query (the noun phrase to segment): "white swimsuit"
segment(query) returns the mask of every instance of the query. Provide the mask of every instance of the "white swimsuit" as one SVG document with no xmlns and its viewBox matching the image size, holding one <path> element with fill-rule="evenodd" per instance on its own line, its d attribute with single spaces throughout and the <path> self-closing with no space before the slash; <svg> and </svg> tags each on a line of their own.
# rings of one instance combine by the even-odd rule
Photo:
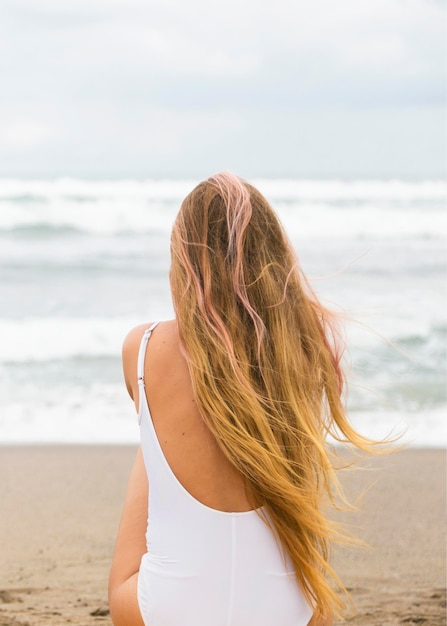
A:
<svg viewBox="0 0 447 626">
<path fill-rule="evenodd" d="M 138 361 L 139 399 L 139 417 L 142 449 L 149 482 L 148 525 L 146 534 L 147 550 L 141 561 L 138 580 L 138 602 L 145 626 L 307 626 L 313 612 L 297 584 L 290 560 L 282 551 L 269 528 L 256 511 L 238 512 L 225 512 L 211 508 L 199 502 L 186 490 L 174 475 L 163 453 L 154 428 L 147 401 L 144 384 L 144 361 L 148 339 L 157 324 L 153 324 L 144 334 L 141 342 Z"/>
</svg>

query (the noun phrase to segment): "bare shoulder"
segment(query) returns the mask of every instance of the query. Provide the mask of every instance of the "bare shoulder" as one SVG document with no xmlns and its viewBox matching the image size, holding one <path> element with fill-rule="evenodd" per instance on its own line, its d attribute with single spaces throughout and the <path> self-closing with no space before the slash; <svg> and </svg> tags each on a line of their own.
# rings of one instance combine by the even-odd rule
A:
<svg viewBox="0 0 447 626">
<path fill-rule="evenodd" d="M 144 332 L 153 324 L 150 322 L 142 324 L 135 327 L 129 331 L 124 340 L 122 349 L 123 353 L 123 358 L 128 356 L 132 356 L 135 352 L 138 353 L 139 346 Z"/>
<path fill-rule="evenodd" d="M 122 350 L 122 360 L 124 377 L 127 389 L 132 399 L 136 398 L 135 394 L 137 387 L 137 362 L 139 349 L 144 332 L 153 324 L 149 322 L 137 326 L 130 330 L 124 340 Z M 154 333 L 154 337 L 160 335 L 166 339 L 173 336 L 176 328 L 175 320 L 161 322 L 157 329 L 157 333 Z M 158 341 L 151 340 L 151 343 L 158 343 Z"/>
</svg>

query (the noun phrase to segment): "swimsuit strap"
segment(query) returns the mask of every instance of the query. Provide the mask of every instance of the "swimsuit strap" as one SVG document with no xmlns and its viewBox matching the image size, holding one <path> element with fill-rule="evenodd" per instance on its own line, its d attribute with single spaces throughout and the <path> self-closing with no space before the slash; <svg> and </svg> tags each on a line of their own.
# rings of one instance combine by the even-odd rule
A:
<svg viewBox="0 0 447 626">
<path fill-rule="evenodd" d="M 144 367 L 146 351 L 147 344 L 152 332 L 160 322 L 155 322 L 145 331 L 142 337 L 139 349 L 138 358 L 137 372 L 138 380 L 138 384 L 144 386 Z"/>
</svg>

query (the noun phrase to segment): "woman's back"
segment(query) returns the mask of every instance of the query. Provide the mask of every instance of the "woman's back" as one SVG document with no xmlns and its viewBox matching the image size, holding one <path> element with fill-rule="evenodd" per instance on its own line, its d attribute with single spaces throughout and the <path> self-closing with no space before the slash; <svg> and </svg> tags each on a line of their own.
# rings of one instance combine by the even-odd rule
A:
<svg viewBox="0 0 447 626">
<path fill-rule="evenodd" d="M 144 333 L 140 351 L 140 366 L 145 379 L 140 382 L 139 413 L 142 449 L 149 481 L 147 552 L 143 557 L 139 571 L 138 592 L 140 610 L 147 625 L 182 626 L 245 626 L 254 622 L 259 626 L 306 626 L 313 613 L 304 598 L 295 578 L 293 567 L 263 517 L 263 511 L 252 510 L 242 476 L 229 462 L 220 450 L 200 415 L 195 403 L 187 366 L 180 351 L 175 322 L 159 324 L 147 348 L 151 331 Z"/>
<path fill-rule="evenodd" d="M 191 495 L 207 506 L 224 511 L 245 511 L 253 508 L 247 497 L 244 478 L 223 454 L 202 418 L 195 402 L 188 368 L 180 349 L 177 327 L 174 320 L 160 324 L 151 339 L 150 347 L 145 357 L 145 382 L 146 392 L 152 418 L 159 442 L 170 467 L 179 481 Z"/>
</svg>

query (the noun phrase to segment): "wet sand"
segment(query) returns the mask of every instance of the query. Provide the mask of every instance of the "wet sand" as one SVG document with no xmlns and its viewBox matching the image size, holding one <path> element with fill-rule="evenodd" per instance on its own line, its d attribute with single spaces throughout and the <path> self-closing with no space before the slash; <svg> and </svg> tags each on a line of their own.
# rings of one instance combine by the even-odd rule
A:
<svg viewBox="0 0 447 626">
<path fill-rule="evenodd" d="M 128 476 L 136 449 L 131 446 L 4 446 L 0 447 L 0 626 L 59 626 L 63 624 L 86 626 L 97 624 L 112 625 L 107 607 L 107 580 L 113 546 Z M 446 459 L 444 450 L 409 449 L 386 457 L 374 458 L 362 463 L 370 469 L 342 472 L 342 482 L 351 498 L 366 490 L 356 512 L 337 514 L 344 524 L 348 521 L 354 533 L 369 544 L 369 549 L 337 549 L 336 568 L 352 593 L 357 615 L 347 617 L 348 625 L 369 626 L 411 625 L 440 626 L 446 623 L 445 594 L 445 501 Z"/>
</svg>

